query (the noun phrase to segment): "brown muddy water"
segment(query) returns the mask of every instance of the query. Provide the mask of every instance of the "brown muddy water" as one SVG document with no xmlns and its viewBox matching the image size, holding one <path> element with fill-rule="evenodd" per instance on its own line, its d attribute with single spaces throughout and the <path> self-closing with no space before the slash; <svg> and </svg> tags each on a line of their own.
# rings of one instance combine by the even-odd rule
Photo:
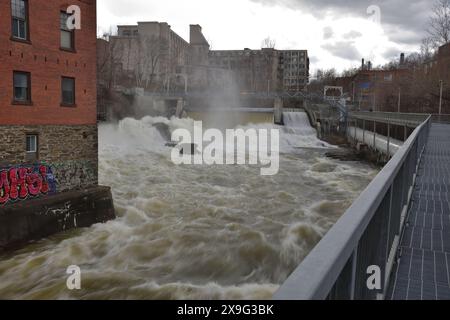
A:
<svg viewBox="0 0 450 320">
<path fill-rule="evenodd" d="M 165 140 L 152 124 L 164 124 L 169 130 L 192 125 L 192 120 L 182 119 L 145 118 L 141 120 L 126 119 L 115 125 L 103 125 L 99 127 L 100 183 L 112 187 L 118 218 L 114 221 L 60 234 L 0 257 L 0 298 L 6 299 L 268 299 L 332 226 L 377 173 L 377 169 L 365 163 L 340 161 L 328 158 L 324 155 L 332 146 L 318 140 L 304 115 L 286 115 L 287 128 L 260 123 L 245 128 L 279 128 L 281 132 L 280 173 L 274 176 L 261 176 L 258 166 L 217 165 L 213 166 L 175 166 L 170 159 L 170 149 L 164 146 Z M 81 291 L 69 291 L 66 286 L 66 268 L 72 264 L 81 267 Z"/>
</svg>

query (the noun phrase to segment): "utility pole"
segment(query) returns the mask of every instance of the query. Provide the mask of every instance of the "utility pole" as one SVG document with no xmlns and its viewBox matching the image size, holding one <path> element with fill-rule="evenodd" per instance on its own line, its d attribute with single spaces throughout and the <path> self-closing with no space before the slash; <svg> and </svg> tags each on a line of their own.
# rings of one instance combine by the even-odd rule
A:
<svg viewBox="0 0 450 320">
<path fill-rule="evenodd" d="M 440 94 L 439 109 L 439 115 L 443 114 L 442 113 L 442 106 L 443 90 L 443 80 L 438 81 L 440 82 Z"/>
<path fill-rule="evenodd" d="M 402 112 L 401 111 L 401 87 L 399 87 L 398 98 L 398 113 Z"/>
</svg>

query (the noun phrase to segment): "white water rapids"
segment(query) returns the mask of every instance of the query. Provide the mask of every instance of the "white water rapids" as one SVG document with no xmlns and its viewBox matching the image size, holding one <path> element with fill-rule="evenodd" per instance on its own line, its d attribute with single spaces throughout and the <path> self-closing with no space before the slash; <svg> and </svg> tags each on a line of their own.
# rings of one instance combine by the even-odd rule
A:
<svg viewBox="0 0 450 320">
<path fill-rule="evenodd" d="M 158 123 L 168 127 L 170 132 L 180 127 L 191 128 L 192 119 L 145 118 L 141 120 L 126 119 L 117 124 L 102 125 L 99 129 L 99 164 L 100 183 L 112 187 L 117 216 L 117 220 L 85 229 L 66 232 L 27 246 L 23 249 L 0 257 L 0 299 L 205 299 L 269 299 L 279 286 L 284 281 L 376 174 L 377 170 L 369 165 L 357 162 L 342 162 L 325 157 L 323 152 L 331 146 L 317 139 L 304 114 L 285 114 L 286 128 L 281 127 L 281 154 L 279 175 L 262 177 L 257 166 L 220 165 L 210 166 L 176 166 L 170 160 L 170 149 L 164 146 L 166 140 L 153 125 Z M 81 291 L 69 291 L 66 286 L 66 268 L 71 265 L 78 265 L 82 271 Z M 246 128 L 275 128 L 270 124 L 246 125 Z"/>
</svg>

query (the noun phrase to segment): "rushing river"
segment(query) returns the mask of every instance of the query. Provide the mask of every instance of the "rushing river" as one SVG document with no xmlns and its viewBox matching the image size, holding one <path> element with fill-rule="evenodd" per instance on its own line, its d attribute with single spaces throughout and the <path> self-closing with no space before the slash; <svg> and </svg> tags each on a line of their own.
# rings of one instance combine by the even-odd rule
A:
<svg viewBox="0 0 450 320">
<path fill-rule="evenodd" d="M 125 119 L 117 125 L 104 125 L 99 128 L 100 183 L 112 187 L 118 219 L 81 230 L 70 231 L 30 245 L 19 251 L 0 257 L 0 298 L 51 299 L 259 299 L 268 299 L 330 228 L 377 173 L 377 169 L 359 162 L 342 162 L 325 157 L 325 151 L 332 147 L 317 139 L 304 114 L 294 116 L 287 114 L 287 128 L 281 128 L 281 154 L 279 175 L 261 176 L 258 166 L 217 165 L 213 166 L 176 166 L 172 162 L 161 131 L 154 127 L 155 122 L 172 130 L 192 126 L 192 121 L 188 119 L 145 118 L 141 120 Z M 69 291 L 66 286 L 66 268 L 71 265 L 78 265 L 82 272 L 82 291 Z M 259 128 L 273 128 L 268 123 L 252 126 Z"/>
</svg>

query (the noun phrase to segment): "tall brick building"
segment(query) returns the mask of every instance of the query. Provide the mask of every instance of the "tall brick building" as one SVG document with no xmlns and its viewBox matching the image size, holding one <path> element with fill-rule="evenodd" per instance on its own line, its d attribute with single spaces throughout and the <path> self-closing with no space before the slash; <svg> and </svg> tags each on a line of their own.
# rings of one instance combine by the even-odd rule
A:
<svg viewBox="0 0 450 320">
<path fill-rule="evenodd" d="M 110 187 L 98 186 L 98 144 L 96 106 L 96 0 L 51 0 L 0 0 L 0 107 L 0 250 L 14 248 L 33 240 L 37 240 L 57 232 L 79 227 L 88 227 L 95 223 L 104 222 L 115 217 Z"/>
<path fill-rule="evenodd" d="M 17 202 L 31 196 L 41 196 L 94 185 L 98 184 L 98 153 L 96 107 L 96 0 L 54 0 L 50 1 L 38 0 L 1 0 L 0 5 L 0 109 L 0 206 Z M 81 29 L 68 28 L 67 20 L 72 21 L 66 9 L 73 4 L 80 7 Z M 28 186 L 22 185 L 18 196 L 14 189 L 15 179 L 28 181 Z"/>
</svg>

